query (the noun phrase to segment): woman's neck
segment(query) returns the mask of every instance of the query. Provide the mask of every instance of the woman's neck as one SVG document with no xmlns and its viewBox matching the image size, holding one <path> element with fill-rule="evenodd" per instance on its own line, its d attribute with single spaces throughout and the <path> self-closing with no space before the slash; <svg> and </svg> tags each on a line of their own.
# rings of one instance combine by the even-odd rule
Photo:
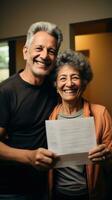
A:
<svg viewBox="0 0 112 200">
<path fill-rule="evenodd" d="M 75 102 L 75 101 L 71 103 L 72 102 L 65 102 L 63 101 L 62 103 L 61 112 L 66 115 L 71 115 L 76 112 L 78 112 L 81 108 L 82 110 L 83 104 L 83 100 L 81 99 L 77 102 Z"/>
</svg>

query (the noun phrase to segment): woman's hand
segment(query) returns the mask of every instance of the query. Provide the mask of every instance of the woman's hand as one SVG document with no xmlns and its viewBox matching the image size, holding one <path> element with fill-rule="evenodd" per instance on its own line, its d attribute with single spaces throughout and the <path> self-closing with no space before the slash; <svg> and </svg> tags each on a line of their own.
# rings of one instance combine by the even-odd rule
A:
<svg viewBox="0 0 112 200">
<path fill-rule="evenodd" d="M 88 157 L 90 160 L 91 161 L 97 163 L 102 162 L 100 161 L 105 161 L 111 158 L 109 157 L 112 157 L 112 153 L 111 152 L 107 147 L 105 144 L 100 144 L 102 145 L 99 145 L 90 150 L 89 153 Z"/>
</svg>

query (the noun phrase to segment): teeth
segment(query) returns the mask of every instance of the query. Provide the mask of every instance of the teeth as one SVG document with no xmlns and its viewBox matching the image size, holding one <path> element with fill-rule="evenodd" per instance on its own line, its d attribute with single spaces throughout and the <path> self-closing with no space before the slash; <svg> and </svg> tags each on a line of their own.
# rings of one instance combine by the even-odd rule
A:
<svg viewBox="0 0 112 200">
<path fill-rule="evenodd" d="M 40 61 L 34 61 L 37 63 L 43 65 L 45 65 L 45 63 Z"/>
<path fill-rule="evenodd" d="M 65 93 L 75 93 L 75 90 L 64 90 Z"/>
</svg>

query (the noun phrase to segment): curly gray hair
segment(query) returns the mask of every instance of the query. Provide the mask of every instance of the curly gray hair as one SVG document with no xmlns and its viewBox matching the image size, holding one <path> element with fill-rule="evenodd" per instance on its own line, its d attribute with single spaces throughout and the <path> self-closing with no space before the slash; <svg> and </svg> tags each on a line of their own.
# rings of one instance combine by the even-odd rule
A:
<svg viewBox="0 0 112 200">
<path fill-rule="evenodd" d="M 80 75 L 81 79 L 87 83 L 88 83 L 92 80 L 93 76 L 93 72 L 92 71 L 91 66 L 87 58 L 81 53 L 76 51 L 70 50 L 72 49 L 68 49 L 63 52 L 58 54 L 57 59 L 55 70 L 55 80 L 57 76 L 59 71 L 60 70 L 62 66 L 67 65 L 65 64 L 72 66 L 77 70 L 78 70 Z"/>
</svg>

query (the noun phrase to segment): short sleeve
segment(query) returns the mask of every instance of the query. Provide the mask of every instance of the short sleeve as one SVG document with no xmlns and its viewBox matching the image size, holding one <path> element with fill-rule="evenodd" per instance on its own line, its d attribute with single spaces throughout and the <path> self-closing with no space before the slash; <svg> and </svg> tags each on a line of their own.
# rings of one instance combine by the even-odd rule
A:
<svg viewBox="0 0 112 200">
<path fill-rule="evenodd" d="M 5 91 L 0 90 L 0 127 L 6 128 L 8 124 L 10 117 L 10 104 L 9 99 L 7 93 L 5 93 Z"/>
</svg>

